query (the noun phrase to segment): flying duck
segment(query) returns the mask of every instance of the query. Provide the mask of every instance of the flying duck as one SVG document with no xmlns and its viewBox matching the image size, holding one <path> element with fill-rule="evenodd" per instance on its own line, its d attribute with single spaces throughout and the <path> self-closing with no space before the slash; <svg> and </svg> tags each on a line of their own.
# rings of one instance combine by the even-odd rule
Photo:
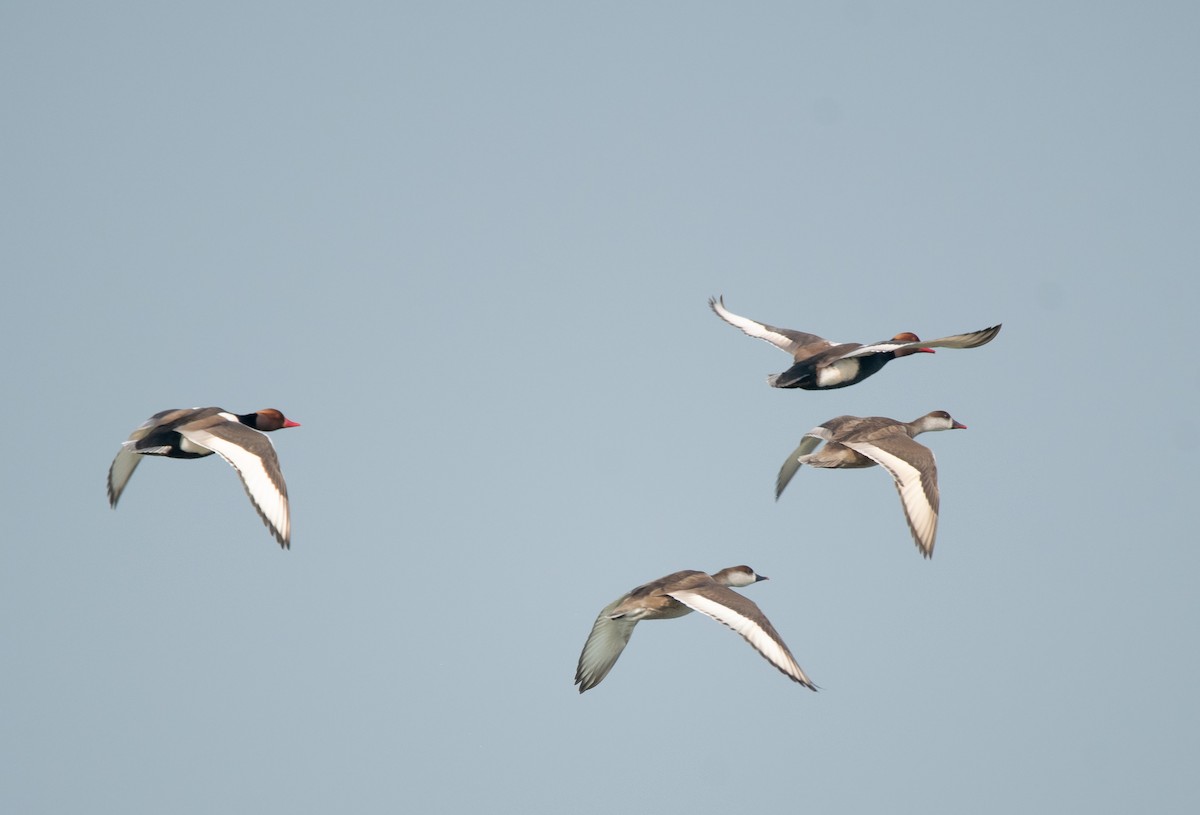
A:
<svg viewBox="0 0 1200 815">
<path fill-rule="evenodd" d="M 829 420 L 806 433 L 798 446 L 783 464 L 777 477 L 776 494 L 777 500 L 802 464 L 822 468 L 859 468 L 881 465 L 893 476 L 914 541 L 925 558 L 932 557 L 937 528 L 939 505 L 936 462 L 932 451 L 912 439 L 923 432 L 967 428 L 939 409 L 908 423 L 885 417 L 860 417 L 845 415 Z M 823 440 L 825 444 L 818 452 L 812 452 Z"/>
<path fill-rule="evenodd" d="M 114 510 L 126 485 L 144 454 L 187 459 L 217 454 L 235 468 L 254 507 L 282 548 L 290 547 L 290 526 L 287 490 L 275 451 L 265 432 L 300 426 L 275 409 L 265 409 L 246 414 L 234 414 L 217 407 L 166 410 L 157 413 L 130 434 L 113 461 L 108 474 L 108 498 Z"/>
<path fill-rule="evenodd" d="M 784 372 L 768 376 L 768 382 L 772 387 L 823 390 L 847 387 L 858 383 L 877 372 L 892 359 L 919 353 L 934 353 L 933 347 L 958 348 L 974 348 L 988 343 L 998 335 L 1001 324 L 970 333 L 955 335 L 931 341 L 922 341 L 912 332 L 899 333 L 892 339 L 866 345 L 855 343 L 837 343 L 812 334 L 767 325 L 732 313 L 724 307 L 723 297 L 709 299 L 709 305 L 719 317 L 748 335 L 768 342 L 793 356 L 794 365 Z"/>
<path fill-rule="evenodd" d="M 741 565 L 724 569 L 712 575 L 692 570 L 679 571 L 633 589 L 608 605 L 598 615 L 579 659 L 575 680 L 581 694 L 599 684 L 609 672 L 627 644 L 637 623 L 642 620 L 670 619 L 683 616 L 695 609 L 734 630 L 774 666 L 794 681 L 812 690 L 818 690 L 804 673 L 777 632 L 755 603 L 727 587 L 743 587 L 767 579 L 747 566 Z"/>
</svg>

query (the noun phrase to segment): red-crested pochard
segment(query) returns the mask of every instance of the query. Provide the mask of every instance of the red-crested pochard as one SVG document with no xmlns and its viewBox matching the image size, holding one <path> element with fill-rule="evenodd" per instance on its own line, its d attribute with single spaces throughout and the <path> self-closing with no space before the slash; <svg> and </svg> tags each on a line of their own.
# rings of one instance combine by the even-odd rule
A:
<svg viewBox="0 0 1200 815">
<path fill-rule="evenodd" d="M 255 509 L 283 548 L 290 547 L 290 523 L 287 489 L 273 445 L 263 433 L 300 425 L 273 408 L 240 415 L 234 414 L 217 407 L 166 410 L 157 413 L 130 434 L 113 461 L 108 474 L 108 494 L 111 506 L 115 508 L 125 486 L 144 454 L 188 459 L 217 454 L 235 468 Z"/>
<path fill-rule="evenodd" d="M 834 418 L 809 431 L 781 468 L 777 478 L 776 495 L 777 500 L 801 465 L 823 468 L 860 468 L 881 465 L 893 476 L 914 541 L 925 558 L 932 557 L 938 523 L 939 493 L 935 456 L 928 448 L 914 441 L 914 437 L 924 432 L 967 428 L 939 409 L 908 423 L 885 417 L 860 417 L 845 415 Z M 812 452 L 823 440 L 825 444 L 818 452 Z"/>
<path fill-rule="evenodd" d="M 695 609 L 734 630 L 768 661 L 792 680 L 812 690 L 818 690 L 804 673 L 777 632 L 755 603 L 729 587 L 743 587 L 768 578 L 757 574 L 747 565 L 725 568 L 713 575 L 691 570 L 679 571 L 633 589 L 605 607 L 596 619 L 579 659 L 575 680 L 581 693 L 599 684 L 610 671 L 628 642 L 637 623 L 642 620 L 670 619 L 683 616 Z"/>
<path fill-rule="evenodd" d="M 933 348 L 974 348 L 984 345 L 996 337 L 1001 328 L 1000 324 L 974 332 L 946 337 L 930 341 L 922 341 L 912 332 L 899 333 L 892 339 L 866 345 L 855 343 L 837 343 L 812 334 L 768 325 L 728 312 L 721 298 L 710 298 L 709 305 L 720 318 L 751 336 L 768 342 L 793 356 L 794 366 L 781 373 L 768 376 L 768 383 L 773 387 L 812 390 L 834 389 L 853 385 L 879 371 L 885 364 L 893 359 L 917 353 L 934 353 Z"/>
</svg>

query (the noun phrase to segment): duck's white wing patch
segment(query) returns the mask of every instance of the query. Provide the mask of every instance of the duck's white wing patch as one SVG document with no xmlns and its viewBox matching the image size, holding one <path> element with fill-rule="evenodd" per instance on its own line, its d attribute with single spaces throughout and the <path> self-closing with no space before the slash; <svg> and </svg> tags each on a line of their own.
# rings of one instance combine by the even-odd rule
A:
<svg viewBox="0 0 1200 815">
<path fill-rule="evenodd" d="M 140 461 L 142 457 L 133 451 L 133 440 L 124 443 L 112 463 L 108 475 L 107 488 L 111 507 L 115 508 L 126 485 Z"/>
<path fill-rule="evenodd" d="M 782 329 L 755 321 L 735 314 L 727 310 L 723 304 L 723 298 L 710 298 L 709 305 L 720 318 L 752 337 L 766 341 L 790 354 L 794 355 L 799 348 L 808 345 L 823 343 L 831 347 L 836 344 L 818 336 L 788 329 Z"/>
<path fill-rule="evenodd" d="M 581 693 L 599 684 L 612 668 L 629 641 L 637 621 L 631 621 L 624 619 L 611 619 L 609 615 L 628 595 L 624 595 L 604 608 L 595 620 L 593 627 L 579 658 L 575 680 Z"/>
<path fill-rule="evenodd" d="M 925 471 L 900 455 L 874 443 L 861 441 L 843 441 L 844 445 L 877 462 L 892 475 L 914 540 L 925 557 L 931 557 L 935 542 L 938 520 L 938 491 L 936 481 L 936 468 L 932 453 L 926 448 L 909 438 L 888 438 L 886 443 L 907 450 L 915 447 L 926 465 Z"/>
<path fill-rule="evenodd" d="M 820 443 L 828 437 L 828 431 L 822 427 L 818 427 L 804 436 L 798 446 L 785 461 L 778 473 L 775 496 L 777 500 L 802 464 L 801 458 L 811 454 Z M 823 431 L 824 435 L 819 435 L 816 431 Z"/>
<path fill-rule="evenodd" d="M 757 651 L 773 665 L 788 677 L 812 690 L 816 688 L 797 663 L 779 636 L 756 605 L 744 596 L 722 586 L 711 585 L 701 590 L 679 590 L 668 592 L 669 596 L 692 609 L 708 616 L 737 632 Z"/>
<path fill-rule="evenodd" d="M 891 340 L 860 346 L 841 355 L 840 359 L 847 359 L 889 352 L 908 347 L 926 347 L 929 343 L 917 342 L 904 342 Z"/>
<path fill-rule="evenodd" d="M 287 492 L 273 447 L 266 436 L 237 422 L 232 422 L 209 428 L 182 428 L 178 431 L 186 439 L 221 456 L 238 472 L 247 493 L 260 516 L 282 546 L 286 548 L 290 546 L 290 516 Z"/>
</svg>

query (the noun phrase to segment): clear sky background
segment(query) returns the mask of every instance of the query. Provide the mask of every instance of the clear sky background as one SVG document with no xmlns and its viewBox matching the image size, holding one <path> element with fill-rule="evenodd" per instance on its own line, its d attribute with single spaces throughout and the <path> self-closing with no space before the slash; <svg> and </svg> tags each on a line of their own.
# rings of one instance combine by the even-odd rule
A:
<svg viewBox="0 0 1200 815">
<path fill-rule="evenodd" d="M 1195 320 L 1200 262 L 1200 11 L 1191 3 L 796 3 L 96 4 L 8 3 L 0 13 L 0 334 L 6 391 L 0 591 L 0 811 L 172 813 L 779 811 L 870 813 L 1195 812 L 1200 806 L 1198 534 L 1187 512 L 1197 489 Z M 605 683 L 580 697 L 571 683 L 578 654 L 598 609 L 629 588 L 681 568 L 715 569 L 745 562 L 772 579 L 748 589 L 822 691 L 815 695 L 781 677 L 734 635 L 700 615 L 642 625 Z M 103 480 L 122 439 L 156 410 L 201 405 L 281 409 L 304 426 L 273 435 L 292 497 L 293 549 L 280 552 L 222 461 L 145 461 L 113 513 Z M 939 457 L 943 515 L 933 561 L 918 556 L 884 471 L 802 471 L 776 504 L 775 471 L 806 430 L 840 413 L 911 418 L 944 408 L 971 429 L 922 437 Z M 992 345 L 900 360 L 853 389 L 815 393 L 767 388 L 788 357 L 718 321 L 705 302 L 720 293 L 735 313 L 841 340 L 874 341 L 908 330 L 929 338 L 1005 323 Z"/>
</svg>

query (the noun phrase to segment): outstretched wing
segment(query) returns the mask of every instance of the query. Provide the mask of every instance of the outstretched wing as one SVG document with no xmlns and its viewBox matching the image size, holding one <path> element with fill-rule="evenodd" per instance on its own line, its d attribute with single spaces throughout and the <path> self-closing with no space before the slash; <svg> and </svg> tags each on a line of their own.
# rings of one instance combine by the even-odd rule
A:
<svg viewBox="0 0 1200 815">
<path fill-rule="evenodd" d="M 111 508 L 115 508 L 126 485 L 140 461 L 142 457 L 133 451 L 133 446 L 137 439 L 132 439 L 124 443 L 112 462 L 108 475 L 107 490 Z"/>
<path fill-rule="evenodd" d="M 906 341 L 888 340 L 863 346 L 843 355 L 847 358 L 894 351 L 909 348 L 974 348 L 986 344 L 995 338 L 1000 331 L 1002 324 L 997 325 L 973 332 L 946 337 L 929 341 Z"/>
<path fill-rule="evenodd" d="M 114 510 L 125 487 L 141 459 L 141 455 L 136 450 L 136 443 L 147 436 L 151 430 L 159 426 L 165 417 L 175 414 L 182 414 L 187 412 L 179 409 L 169 409 L 155 414 L 131 432 L 110 466 L 107 483 L 110 505 Z"/>
<path fill-rule="evenodd" d="M 789 329 L 785 329 L 758 322 L 732 313 L 724 307 L 723 296 L 719 298 L 710 298 L 709 304 L 713 311 L 722 319 L 750 336 L 766 341 L 794 356 L 799 349 L 810 346 L 818 346 L 814 351 L 820 350 L 819 346 L 833 347 L 837 344 L 816 335 Z"/>
<path fill-rule="evenodd" d="M 828 440 L 829 432 L 826 428 L 818 426 L 804 436 L 798 446 L 789 456 L 782 465 L 777 477 L 775 496 L 777 500 L 802 464 L 799 458 L 811 454 L 823 440 Z"/>
<path fill-rule="evenodd" d="M 714 582 L 691 589 L 670 591 L 668 595 L 692 609 L 708 616 L 737 632 L 761 655 L 788 677 L 812 690 L 817 689 L 804 673 L 779 635 L 756 604 L 744 596 Z"/>
<path fill-rule="evenodd" d="M 608 615 L 629 596 L 623 595 L 603 609 L 597 617 L 579 658 L 575 679 L 581 693 L 599 684 L 613 667 L 629 641 L 637 621 L 631 621 L 623 618 L 614 620 Z"/>
<path fill-rule="evenodd" d="M 286 549 L 290 544 L 290 517 L 287 490 L 273 445 L 265 435 L 235 421 L 226 421 L 199 428 L 183 427 L 179 431 L 184 438 L 221 456 L 236 470 L 253 505 L 278 542 Z"/>
<path fill-rule="evenodd" d="M 907 522 L 914 540 L 924 557 L 931 558 L 935 542 L 938 521 L 939 503 L 936 463 L 932 452 L 905 434 L 897 433 L 870 440 L 840 442 L 845 446 L 875 461 L 891 474 L 900 497 Z"/>
</svg>

